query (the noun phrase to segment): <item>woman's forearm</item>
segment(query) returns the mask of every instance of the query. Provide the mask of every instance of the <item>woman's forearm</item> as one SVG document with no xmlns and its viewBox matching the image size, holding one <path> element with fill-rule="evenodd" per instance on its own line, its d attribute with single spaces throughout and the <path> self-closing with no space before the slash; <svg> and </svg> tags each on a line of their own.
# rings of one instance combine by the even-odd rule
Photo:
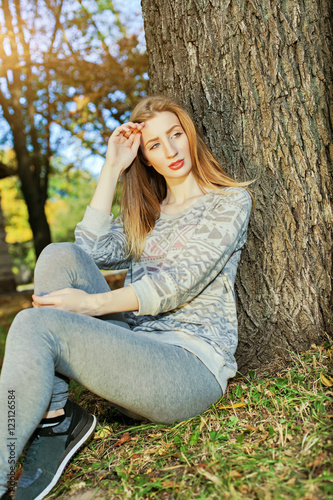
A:
<svg viewBox="0 0 333 500">
<path fill-rule="evenodd" d="M 90 207 L 103 213 L 110 215 L 111 210 L 115 191 L 119 177 L 120 171 L 115 168 L 112 168 L 106 161 L 101 172 L 97 186 L 91 201 L 90 203 Z"/>
<path fill-rule="evenodd" d="M 94 295 L 96 302 L 96 316 L 119 312 L 138 311 L 139 307 L 139 303 L 138 298 L 134 290 L 131 286 L 127 286 L 122 288 L 108 292 Z"/>
<path fill-rule="evenodd" d="M 80 289 L 70 288 L 61 289 L 42 296 L 32 295 L 33 306 L 39 308 L 45 308 L 59 309 L 91 316 L 101 316 L 106 314 L 130 311 L 137 311 L 139 308 L 139 302 L 136 294 L 134 290 L 131 286 L 127 286 L 113 291 L 95 294 L 90 294 Z"/>
</svg>

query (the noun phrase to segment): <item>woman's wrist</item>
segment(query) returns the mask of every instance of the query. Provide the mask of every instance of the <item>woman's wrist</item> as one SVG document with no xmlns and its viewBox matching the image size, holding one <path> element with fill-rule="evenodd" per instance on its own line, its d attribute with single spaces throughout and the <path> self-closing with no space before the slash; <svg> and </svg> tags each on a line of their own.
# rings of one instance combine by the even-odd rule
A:
<svg viewBox="0 0 333 500">
<path fill-rule="evenodd" d="M 94 316 L 101 316 L 107 314 L 109 314 L 116 311 L 112 311 L 112 291 L 108 292 L 101 293 L 95 294 L 94 295 L 94 304 L 93 308 L 94 312 Z"/>
<path fill-rule="evenodd" d="M 127 164 L 123 164 L 120 162 L 115 163 L 114 160 L 109 160 L 107 158 L 103 166 L 103 170 L 109 171 L 111 175 L 118 181 L 122 173 L 127 169 L 129 165 Z"/>
<path fill-rule="evenodd" d="M 133 311 L 137 311 L 139 308 L 139 302 L 136 294 L 134 290 L 131 286 L 127 286 L 122 288 L 108 292 L 98 294 L 94 294 L 94 304 L 93 308 L 94 312 L 94 316 L 101 316 L 106 314 L 110 314 L 120 312 Z"/>
</svg>

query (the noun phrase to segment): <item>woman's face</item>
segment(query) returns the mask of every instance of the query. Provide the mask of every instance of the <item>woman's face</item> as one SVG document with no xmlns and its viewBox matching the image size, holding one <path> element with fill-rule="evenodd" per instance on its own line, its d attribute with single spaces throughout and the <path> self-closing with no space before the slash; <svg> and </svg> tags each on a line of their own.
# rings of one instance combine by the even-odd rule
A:
<svg viewBox="0 0 333 500">
<path fill-rule="evenodd" d="M 148 165 L 152 167 L 166 179 L 167 183 L 172 181 L 172 179 L 180 179 L 188 176 L 192 168 L 192 163 L 190 153 L 190 147 L 188 139 L 181 125 L 177 116 L 171 112 L 165 111 L 166 112 L 157 113 L 150 119 L 145 122 L 145 126 L 142 130 L 141 144 L 141 148 Z"/>
</svg>

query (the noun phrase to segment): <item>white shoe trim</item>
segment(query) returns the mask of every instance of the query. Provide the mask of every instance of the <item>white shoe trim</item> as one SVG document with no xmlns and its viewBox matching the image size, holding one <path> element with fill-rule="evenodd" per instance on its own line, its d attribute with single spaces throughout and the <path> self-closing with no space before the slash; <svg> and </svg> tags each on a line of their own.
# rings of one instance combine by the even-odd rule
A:
<svg viewBox="0 0 333 500">
<path fill-rule="evenodd" d="M 83 437 L 76 444 L 70 451 L 63 460 L 59 466 L 51 482 L 47 486 L 34 500 L 41 500 L 51 491 L 58 481 L 62 473 L 70 460 L 73 456 L 78 450 L 89 438 L 93 433 L 97 423 L 96 417 L 92 414 L 93 421 L 89 429 Z"/>
</svg>

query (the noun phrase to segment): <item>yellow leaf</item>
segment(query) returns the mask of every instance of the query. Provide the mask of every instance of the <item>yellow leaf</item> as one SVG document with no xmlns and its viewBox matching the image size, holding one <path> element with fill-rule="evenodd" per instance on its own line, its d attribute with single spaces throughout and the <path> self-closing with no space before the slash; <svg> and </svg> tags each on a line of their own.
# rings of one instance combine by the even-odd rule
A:
<svg viewBox="0 0 333 500">
<path fill-rule="evenodd" d="M 113 432 L 112 428 L 109 426 L 105 426 L 105 427 L 98 429 L 95 433 L 94 438 L 97 439 L 104 439 L 110 436 Z"/>
<path fill-rule="evenodd" d="M 234 479 L 237 479 L 242 477 L 243 475 L 242 473 L 236 470 L 231 470 L 229 474 L 230 477 Z"/>
<path fill-rule="evenodd" d="M 240 402 L 242 403 L 237 403 L 230 405 L 222 405 L 217 408 L 219 409 L 237 409 L 245 406 L 247 404 L 244 402 Z"/>
<path fill-rule="evenodd" d="M 333 377 L 328 376 L 326 377 L 321 371 L 320 375 L 320 379 L 322 384 L 326 387 L 333 387 Z"/>
</svg>

